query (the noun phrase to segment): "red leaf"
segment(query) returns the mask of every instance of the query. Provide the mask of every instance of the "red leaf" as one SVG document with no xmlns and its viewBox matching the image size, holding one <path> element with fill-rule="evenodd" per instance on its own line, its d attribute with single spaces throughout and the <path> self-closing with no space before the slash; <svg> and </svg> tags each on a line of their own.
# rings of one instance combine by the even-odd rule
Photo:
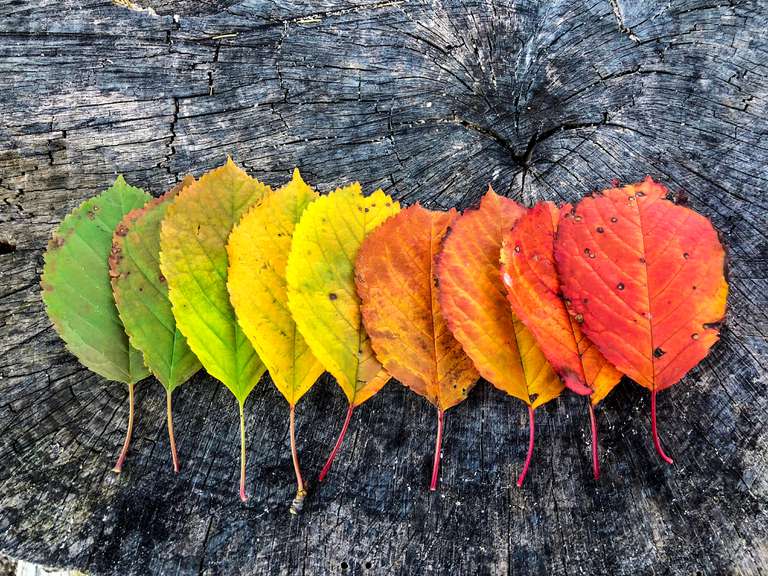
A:
<svg viewBox="0 0 768 576">
<path fill-rule="evenodd" d="M 584 198 L 575 208 L 562 213 L 555 250 L 564 295 L 575 314 L 583 318 L 582 330 L 617 368 L 652 392 L 652 429 L 657 450 L 665 461 L 671 462 L 661 448 L 655 428 L 655 394 L 675 384 L 706 355 L 719 336 L 718 327 L 725 314 L 728 285 L 724 277 L 724 252 L 716 232 L 707 218 L 691 210 L 666 200 L 667 189 L 650 178 L 622 188 L 612 188 L 592 197 Z"/>
<path fill-rule="evenodd" d="M 590 417 L 593 436 L 592 444 L 594 477 L 598 479 L 599 469 L 597 454 L 597 429 L 595 424 L 593 407 L 614 388 L 621 378 L 621 373 L 613 367 L 579 328 L 579 318 L 572 318 L 560 296 L 561 287 L 554 261 L 554 242 L 560 211 L 554 203 L 542 202 L 534 207 L 516 223 L 513 229 L 505 234 L 501 255 L 503 280 L 512 309 L 534 335 L 539 346 L 548 360 L 567 386 L 576 393 L 591 396 Z"/>
</svg>

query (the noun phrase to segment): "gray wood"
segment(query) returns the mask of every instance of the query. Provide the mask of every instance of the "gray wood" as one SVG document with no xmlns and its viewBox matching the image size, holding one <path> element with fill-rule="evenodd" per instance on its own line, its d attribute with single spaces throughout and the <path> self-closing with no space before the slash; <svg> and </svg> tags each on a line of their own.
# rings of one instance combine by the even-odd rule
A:
<svg viewBox="0 0 768 576">
<path fill-rule="evenodd" d="M 310 6 L 298 0 L 208 2 L 144 0 L 154 11 L 137 11 L 96 0 L 3 0 L 0 11 L 0 550 L 18 558 L 102 574 L 192 573 L 211 574 L 759 574 L 768 572 L 766 373 L 768 362 L 766 193 L 768 182 L 768 6 L 763 2 L 651 1 L 322 1 Z M 326 483 L 313 491 L 301 518 L 287 514 L 294 483 L 288 444 L 288 410 L 267 380 L 247 403 L 249 504 L 237 500 L 238 432 L 236 404 L 225 388 L 203 374 L 176 393 L 176 426 L 183 472 L 171 473 L 161 386 L 150 380 L 140 385 L 138 422 L 132 450 L 121 478 L 109 472 L 124 437 L 127 389 L 91 374 L 67 353 L 43 312 L 38 285 L 43 249 L 52 230 L 75 205 L 107 187 L 118 172 L 157 196 L 189 172 L 200 173 L 222 162 L 227 153 L 271 185 L 285 182 L 295 164 L 322 192 L 355 178 L 368 190 L 380 185 L 400 200 L 440 208 L 473 204 L 488 184 L 520 201 L 571 200 L 616 178 L 626 183 L 653 174 L 714 221 L 729 251 L 731 292 L 724 335 L 710 356 L 677 386 L 659 396 L 661 436 L 676 465 L 665 467 L 654 453 L 649 433 L 649 397 L 639 387 L 624 382 L 599 409 L 603 479 L 591 480 L 587 413 L 582 399 L 567 395 L 538 412 L 538 443 L 526 486 L 513 487 L 527 448 L 527 416 L 523 406 L 484 384 L 448 415 L 440 493 L 427 492 L 436 416 L 427 403 L 394 382 L 357 411 L 346 445 Z M 305 476 L 315 478 L 341 424 L 346 402 L 334 383 L 326 377 L 298 407 L 298 432 Z"/>
</svg>

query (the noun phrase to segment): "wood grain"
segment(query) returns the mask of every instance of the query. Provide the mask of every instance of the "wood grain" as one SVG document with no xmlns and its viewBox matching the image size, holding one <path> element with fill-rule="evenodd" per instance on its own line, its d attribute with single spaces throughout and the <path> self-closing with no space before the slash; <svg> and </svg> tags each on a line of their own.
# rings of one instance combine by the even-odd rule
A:
<svg viewBox="0 0 768 576">
<path fill-rule="evenodd" d="M 18 558 L 102 574 L 710 574 L 764 574 L 768 565 L 767 382 L 768 359 L 766 189 L 768 182 L 768 6 L 760 0 L 711 3 L 705 0 L 641 1 L 404 1 L 241 2 L 145 0 L 155 11 L 134 11 L 103 0 L 10 0 L 0 6 L 0 550 Z M 355 178 L 369 191 L 380 186 L 406 205 L 419 199 L 428 208 L 467 207 L 488 187 L 528 205 L 538 199 L 569 201 L 616 178 L 627 183 L 651 174 L 713 220 L 728 248 L 732 291 L 723 339 L 704 362 L 658 400 L 661 432 L 676 465 L 660 464 L 651 444 L 648 395 L 636 385 L 622 383 L 600 408 L 603 477 L 597 485 L 591 478 L 587 412 L 582 399 L 566 395 L 537 416 L 539 442 L 525 489 L 513 487 L 527 445 L 525 408 L 485 385 L 478 386 L 448 421 L 440 493 L 427 492 L 435 414 L 427 403 L 394 382 L 361 408 L 327 483 L 313 489 L 302 517 L 287 514 L 293 483 L 284 404 L 265 380 L 247 403 L 249 504 L 237 500 L 238 421 L 235 403 L 222 386 L 202 374 L 176 396 L 176 432 L 183 469 L 178 477 L 169 472 L 162 387 L 152 380 L 138 386 L 139 412 L 131 454 L 120 479 L 109 472 L 125 431 L 126 395 L 123 385 L 103 381 L 80 366 L 52 330 L 39 298 L 42 251 L 53 229 L 74 206 L 108 186 L 118 172 L 158 196 L 189 172 L 199 173 L 221 163 L 228 153 L 272 186 L 286 183 L 294 166 L 322 193 Z M 319 470 L 343 419 L 347 401 L 326 377 L 297 409 L 299 447 L 308 479 Z"/>
</svg>

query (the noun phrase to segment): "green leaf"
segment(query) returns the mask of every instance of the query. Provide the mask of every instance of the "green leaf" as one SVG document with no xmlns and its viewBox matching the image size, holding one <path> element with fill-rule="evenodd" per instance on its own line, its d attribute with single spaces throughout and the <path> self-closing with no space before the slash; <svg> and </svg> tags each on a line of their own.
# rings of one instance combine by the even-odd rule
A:
<svg viewBox="0 0 768 576">
<path fill-rule="evenodd" d="M 112 244 L 113 231 L 126 213 L 144 205 L 151 197 L 141 189 L 128 185 L 120 175 L 113 185 L 97 197 L 87 200 L 67 216 L 53 235 L 46 252 L 41 284 L 43 289 L 42 298 L 54 326 L 68 348 L 86 367 L 108 379 L 131 385 L 149 375 L 140 352 L 130 345 L 113 299 L 109 275 L 108 260 Z"/>
<path fill-rule="evenodd" d="M 185 382 L 200 369 L 201 365 L 176 325 L 168 295 L 168 288 L 159 263 L 160 241 L 160 228 L 167 209 L 180 191 L 196 180 L 190 176 L 179 185 L 161 197 L 126 215 L 115 231 L 110 264 L 113 292 L 119 313 L 133 346 L 142 352 L 147 366 L 169 393 Z"/>
<path fill-rule="evenodd" d="M 177 327 L 171 308 L 166 281 L 160 270 L 159 260 L 161 224 L 168 207 L 182 189 L 195 181 L 193 177 L 189 176 L 177 186 L 161 197 L 153 200 L 143 207 L 129 212 L 117 227 L 114 234 L 112 251 L 109 261 L 113 292 L 116 304 L 132 345 L 143 353 L 145 363 L 166 390 L 167 423 L 174 471 L 179 472 L 179 464 L 173 427 L 172 394 L 174 389 L 185 382 L 199 370 L 201 365 Z"/>
</svg>

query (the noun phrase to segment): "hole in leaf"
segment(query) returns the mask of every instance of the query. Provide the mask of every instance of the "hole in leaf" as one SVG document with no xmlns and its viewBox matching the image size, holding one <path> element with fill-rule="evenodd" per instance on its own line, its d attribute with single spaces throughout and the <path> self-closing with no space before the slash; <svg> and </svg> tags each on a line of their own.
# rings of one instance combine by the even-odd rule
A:
<svg viewBox="0 0 768 576">
<path fill-rule="evenodd" d="M 337 299 L 337 295 L 334 293 L 332 292 L 328 294 L 329 300 L 333 301 Z"/>
<path fill-rule="evenodd" d="M 620 283 L 617 284 L 617 289 L 620 290 L 624 290 L 625 286 L 624 284 L 620 282 Z"/>
<path fill-rule="evenodd" d="M 654 349 L 653 353 L 655 358 L 661 358 L 666 352 L 660 347 L 658 347 Z"/>
<path fill-rule="evenodd" d="M 618 218 L 614 216 L 612 217 L 610 218 L 612 219 L 610 219 L 612 223 L 614 223 L 618 222 Z"/>
<path fill-rule="evenodd" d="M 604 228 L 600 226 L 599 225 L 596 229 L 596 232 L 601 234 L 604 233 Z"/>
</svg>

